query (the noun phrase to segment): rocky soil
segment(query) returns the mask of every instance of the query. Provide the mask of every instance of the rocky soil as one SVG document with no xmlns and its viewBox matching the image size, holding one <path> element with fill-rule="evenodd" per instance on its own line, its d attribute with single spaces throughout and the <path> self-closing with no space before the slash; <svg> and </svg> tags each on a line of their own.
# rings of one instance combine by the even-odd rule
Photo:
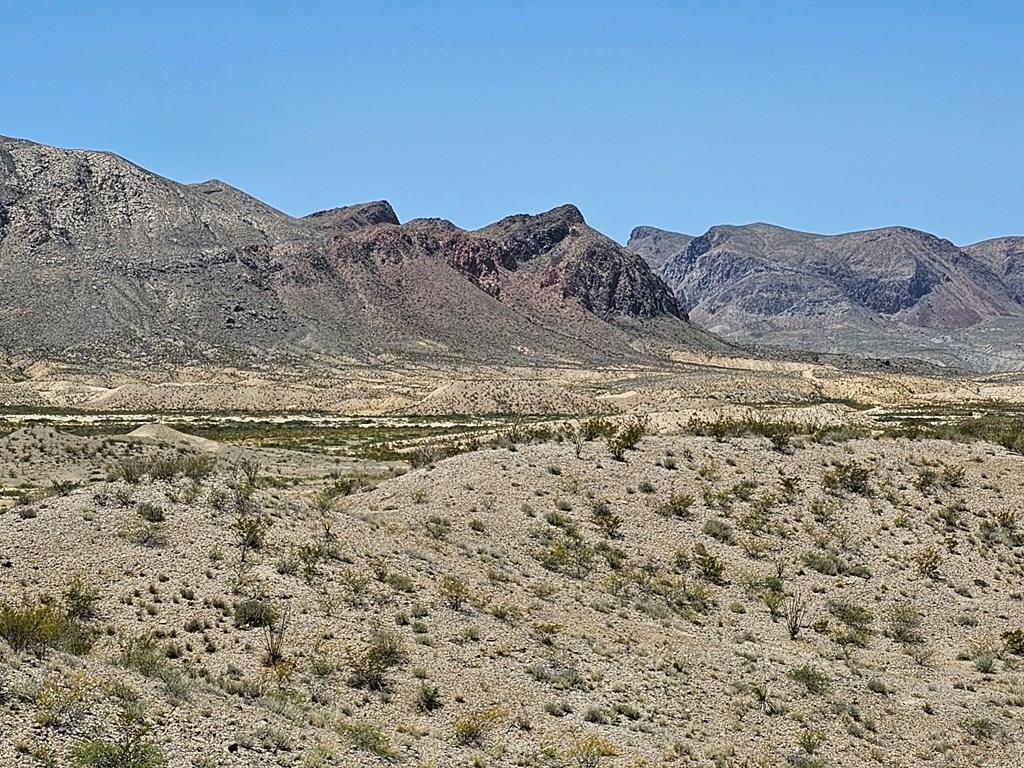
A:
<svg viewBox="0 0 1024 768">
<path fill-rule="evenodd" d="M 359 765 L 600 766 L 1019 766 L 1024 702 L 1024 523 L 1019 518 L 1024 489 L 1021 456 L 990 444 L 811 436 L 773 444 L 764 438 L 701 438 L 662 418 L 660 429 L 616 460 L 604 439 L 531 443 L 513 438 L 370 484 L 281 485 L 271 473 L 219 467 L 99 481 L 0 513 L 0 590 L 8 610 L 0 626 L 0 758 L 4 765 L 80 764 L 87 745 L 132 744 L 158 764 L 160 754 L 173 766 Z M 74 619 L 72 628 L 36 646 L 12 647 L 10 611 L 35 605 Z"/>
</svg>

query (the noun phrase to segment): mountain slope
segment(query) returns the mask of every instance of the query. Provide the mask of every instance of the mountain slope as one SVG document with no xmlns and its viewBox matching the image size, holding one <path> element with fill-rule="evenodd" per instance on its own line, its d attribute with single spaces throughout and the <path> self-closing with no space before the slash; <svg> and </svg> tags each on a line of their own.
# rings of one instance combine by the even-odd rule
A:
<svg viewBox="0 0 1024 768">
<path fill-rule="evenodd" d="M 964 252 L 981 262 L 998 275 L 1010 289 L 1018 302 L 1024 304 L 1024 237 L 1003 237 L 980 242 L 963 248 Z"/>
<path fill-rule="evenodd" d="M 417 220 L 403 225 L 385 201 L 322 211 L 298 220 L 218 181 L 179 185 L 109 153 L 58 149 L 12 139 L 0 139 L 0 349 L 10 353 L 83 360 L 261 363 L 284 358 L 370 361 L 381 355 L 480 362 L 606 363 L 663 354 L 678 345 L 720 351 L 728 346 L 690 325 L 672 293 L 640 258 L 588 227 L 578 209 L 567 205 L 542 215 L 511 217 L 477 232 L 466 232 L 443 220 Z"/>
<path fill-rule="evenodd" d="M 998 241 L 962 249 L 929 233 L 898 227 L 828 236 L 799 232 L 762 223 L 743 226 L 716 226 L 696 239 L 647 227 L 635 229 L 627 247 L 646 258 L 675 293 L 694 322 L 732 340 L 767 343 L 826 352 L 843 352 L 882 357 L 910 356 L 934 362 L 987 369 L 1024 367 L 1024 350 L 1013 338 L 1024 323 L 1024 307 L 1013 281 L 1013 259 L 1005 254 L 1014 245 Z"/>
</svg>

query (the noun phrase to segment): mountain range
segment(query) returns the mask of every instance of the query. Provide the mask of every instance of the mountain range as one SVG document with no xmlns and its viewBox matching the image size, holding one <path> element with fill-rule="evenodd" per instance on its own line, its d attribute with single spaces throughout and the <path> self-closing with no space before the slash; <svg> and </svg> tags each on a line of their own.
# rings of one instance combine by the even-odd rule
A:
<svg viewBox="0 0 1024 768">
<path fill-rule="evenodd" d="M 382 201 L 322 211 L 303 218 L 293 218 L 220 181 L 180 185 L 109 153 L 59 149 L 20 140 L 0 139 L 0 348 L 10 354 L 86 361 L 115 359 L 128 363 L 246 363 L 285 360 L 368 363 L 383 360 L 466 360 L 478 363 L 607 364 L 662 357 L 673 349 L 726 350 L 728 345 L 689 323 L 676 298 L 645 261 L 588 226 L 579 210 L 569 204 L 536 216 L 511 216 L 472 233 L 441 219 L 422 219 L 401 223 L 388 203 Z"/>
<path fill-rule="evenodd" d="M 0 355 L 15 359 L 132 367 L 203 364 L 249 367 L 301 362 L 313 365 L 451 363 L 557 366 L 629 364 L 670 360 L 679 353 L 778 356 L 778 348 L 875 358 L 905 358 L 988 371 L 1024 369 L 1024 238 L 1002 238 L 962 247 L 923 232 L 900 227 L 829 236 L 797 232 L 766 224 L 714 227 L 699 237 L 648 227 L 635 228 L 625 248 L 589 226 L 578 208 L 568 204 L 537 215 L 514 215 L 472 232 L 439 218 L 401 222 L 386 201 L 339 207 L 298 218 L 282 213 L 220 180 L 185 185 L 156 175 L 112 153 L 55 148 L 19 139 L 0 138 Z"/>
<path fill-rule="evenodd" d="M 714 226 L 700 237 L 644 226 L 634 229 L 626 247 L 644 258 L 669 286 L 693 322 L 731 341 L 875 357 L 905 356 L 942 364 L 989 371 L 1024 369 L 1024 237 L 1005 237 L 962 247 L 925 232 L 899 226 L 837 235 L 817 235 L 759 223 L 742 226 Z"/>
</svg>

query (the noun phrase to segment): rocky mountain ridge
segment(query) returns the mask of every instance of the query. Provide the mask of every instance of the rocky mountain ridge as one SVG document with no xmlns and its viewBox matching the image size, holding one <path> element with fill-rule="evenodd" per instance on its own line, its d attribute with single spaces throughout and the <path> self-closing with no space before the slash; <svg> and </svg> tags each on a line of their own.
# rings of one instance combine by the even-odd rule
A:
<svg viewBox="0 0 1024 768">
<path fill-rule="evenodd" d="M 0 347 L 10 355 L 89 359 L 246 362 L 275 358 L 369 361 L 383 355 L 405 359 L 445 359 L 484 362 L 604 363 L 662 356 L 674 348 L 726 350 L 728 345 L 690 325 L 672 293 L 644 261 L 588 226 L 578 208 L 566 205 L 543 214 L 512 216 L 473 233 L 441 219 L 423 219 L 402 223 L 385 200 L 333 209 L 294 219 L 221 181 L 182 184 L 160 177 L 110 153 L 58 149 L 20 140 L 0 138 Z"/>
<path fill-rule="evenodd" d="M 742 226 L 714 226 L 698 238 L 643 226 L 634 230 L 626 247 L 646 259 L 656 273 L 666 281 L 694 322 L 732 341 L 768 344 L 833 353 L 854 353 L 876 357 L 908 356 L 942 364 L 989 370 L 1024 369 L 1024 351 L 1018 332 L 1024 328 L 1024 238 L 1003 238 L 962 248 L 928 233 L 899 226 L 837 235 L 816 235 L 760 223 Z"/>
</svg>

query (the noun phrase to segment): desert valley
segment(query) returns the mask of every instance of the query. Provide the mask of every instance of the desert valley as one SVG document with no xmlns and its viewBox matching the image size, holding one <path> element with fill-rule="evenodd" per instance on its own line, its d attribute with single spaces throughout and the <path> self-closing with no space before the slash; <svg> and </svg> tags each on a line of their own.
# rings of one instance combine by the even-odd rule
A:
<svg viewBox="0 0 1024 768">
<path fill-rule="evenodd" d="M 811 767 L 1021 766 L 1024 753 L 1024 237 L 960 245 L 905 227 L 822 237 L 763 224 L 713 227 L 699 237 L 639 225 L 625 247 L 598 232 L 572 204 L 466 231 L 443 219 L 401 220 L 383 200 L 293 218 L 218 180 L 180 185 L 112 154 L 0 138 L 0 765 L 116 768 L 278 766 Z"/>
</svg>

